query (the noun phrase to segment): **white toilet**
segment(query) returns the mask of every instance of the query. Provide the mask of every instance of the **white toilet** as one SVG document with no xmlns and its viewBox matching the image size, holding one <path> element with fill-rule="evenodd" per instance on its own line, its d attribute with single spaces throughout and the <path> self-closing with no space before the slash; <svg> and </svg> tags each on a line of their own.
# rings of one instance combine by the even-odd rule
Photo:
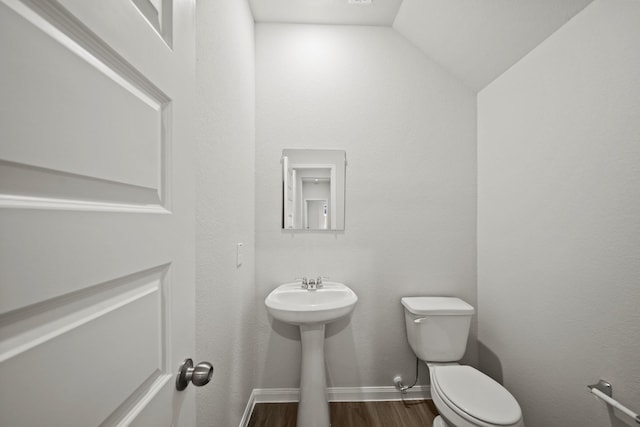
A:
<svg viewBox="0 0 640 427">
<path fill-rule="evenodd" d="M 405 317 L 408 341 L 415 354 L 428 365 L 430 373 L 432 400 L 441 414 L 434 420 L 433 427 L 524 427 L 521 410 L 517 401 L 507 390 L 494 380 L 472 367 L 456 363 L 464 354 L 474 308 L 459 298 L 449 297 L 402 297 L 401 302 L 405 309 Z"/>
</svg>

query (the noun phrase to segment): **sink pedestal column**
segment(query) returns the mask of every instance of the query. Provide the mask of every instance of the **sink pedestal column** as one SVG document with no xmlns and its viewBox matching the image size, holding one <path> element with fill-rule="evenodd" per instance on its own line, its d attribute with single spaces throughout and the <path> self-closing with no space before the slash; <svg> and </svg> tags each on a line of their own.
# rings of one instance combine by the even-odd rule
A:
<svg viewBox="0 0 640 427">
<path fill-rule="evenodd" d="M 315 324 L 300 324 L 302 352 L 301 367 L 300 399 L 297 416 L 297 427 L 330 427 L 329 405 L 327 395 L 324 351 L 325 329 L 325 323 L 317 323 Z"/>
</svg>

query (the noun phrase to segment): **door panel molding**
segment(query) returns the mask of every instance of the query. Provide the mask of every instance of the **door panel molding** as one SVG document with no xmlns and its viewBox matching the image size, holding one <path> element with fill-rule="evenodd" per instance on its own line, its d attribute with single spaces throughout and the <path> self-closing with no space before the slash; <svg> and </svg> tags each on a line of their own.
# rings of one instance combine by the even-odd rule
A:
<svg viewBox="0 0 640 427">
<path fill-rule="evenodd" d="M 0 355 L 0 377 L 10 392 L 0 394 L 0 425 L 63 426 L 71 427 L 171 425 L 185 427 L 195 426 L 195 393 L 176 391 L 174 376 L 179 362 L 194 354 L 195 221 L 195 144 L 193 118 L 195 83 L 195 3 L 169 0 L 146 0 L 147 15 L 156 15 L 161 35 L 131 0 L 0 0 L 0 52 L 3 77 L 0 81 Z"/>
<path fill-rule="evenodd" d="M 0 83 L 0 91 L 13 107 L 1 112 L 15 126 L 0 128 L 0 139 L 6 142 L 0 147 L 0 174 L 4 176 L 0 197 L 0 206 L 91 210 L 159 212 L 169 209 L 169 177 L 171 125 L 171 99 L 56 2 L 27 2 L 33 9 L 13 0 L 7 4 L 25 20 L 5 18 L 14 37 L 0 40 L 7 75 Z M 40 101 L 44 98 L 59 99 L 61 108 L 53 109 Z M 43 150 L 35 147 L 47 147 L 47 140 L 59 141 L 56 146 Z M 0 6 L 0 14 L 10 13 L 4 6 Z"/>
<path fill-rule="evenodd" d="M 12 389 L 26 389 L 17 393 L 6 393 L 0 400 L 0 413 L 6 415 L 26 407 L 12 400 L 28 393 L 37 401 L 44 400 L 37 413 L 39 417 L 29 418 L 31 414 L 23 413 L 19 417 L 32 425 L 45 425 L 47 412 L 55 420 L 56 402 L 46 398 L 52 389 L 61 388 L 78 403 L 87 407 L 80 415 L 83 425 L 97 425 L 105 419 L 113 421 L 122 417 L 142 401 L 150 399 L 173 377 L 169 359 L 170 347 L 170 331 L 167 301 L 170 288 L 170 265 L 163 265 L 10 312 L 0 315 L 0 377 L 12 384 Z M 20 381 L 21 369 L 38 369 L 42 388 Z M 97 403 L 91 390 L 94 384 L 109 391 Z M 93 364 L 103 352 L 112 352 L 117 358 Z M 84 344 L 70 355 L 66 350 L 72 342 Z"/>
<path fill-rule="evenodd" d="M 170 48 L 172 48 L 173 42 L 173 0 L 132 0 L 132 2 L 152 27 L 167 45 Z"/>
</svg>

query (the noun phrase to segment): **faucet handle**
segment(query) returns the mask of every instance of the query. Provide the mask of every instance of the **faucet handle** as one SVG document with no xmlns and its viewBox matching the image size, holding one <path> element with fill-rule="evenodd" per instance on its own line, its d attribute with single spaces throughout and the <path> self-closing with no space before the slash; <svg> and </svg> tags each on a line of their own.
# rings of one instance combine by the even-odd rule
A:
<svg viewBox="0 0 640 427">
<path fill-rule="evenodd" d="M 298 277 L 293 279 L 296 280 L 301 280 L 301 283 L 302 287 L 307 287 L 309 282 L 306 276 L 302 276 L 304 277 Z"/>
<path fill-rule="evenodd" d="M 324 276 L 318 276 L 316 280 L 316 284 L 318 287 L 322 287 L 323 285 L 323 281 L 327 279 L 330 279 L 330 277 Z"/>
</svg>

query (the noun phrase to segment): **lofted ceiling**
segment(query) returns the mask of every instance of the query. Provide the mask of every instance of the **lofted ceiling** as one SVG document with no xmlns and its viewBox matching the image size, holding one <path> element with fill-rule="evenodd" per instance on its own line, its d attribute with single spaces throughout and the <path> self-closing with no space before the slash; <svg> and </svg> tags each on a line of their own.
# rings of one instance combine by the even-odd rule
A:
<svg viewBox="0 0 640 427">
<path fill-rule="evenodd" d="M 348 0 L 249 0 L 255 22 L 325 24 L 391 26 L 444 68 L 472 89 L 479 91 L 519 60 L 594 0 L 371 0 L 371 4 L 350 4 Z"/>
</svg>

